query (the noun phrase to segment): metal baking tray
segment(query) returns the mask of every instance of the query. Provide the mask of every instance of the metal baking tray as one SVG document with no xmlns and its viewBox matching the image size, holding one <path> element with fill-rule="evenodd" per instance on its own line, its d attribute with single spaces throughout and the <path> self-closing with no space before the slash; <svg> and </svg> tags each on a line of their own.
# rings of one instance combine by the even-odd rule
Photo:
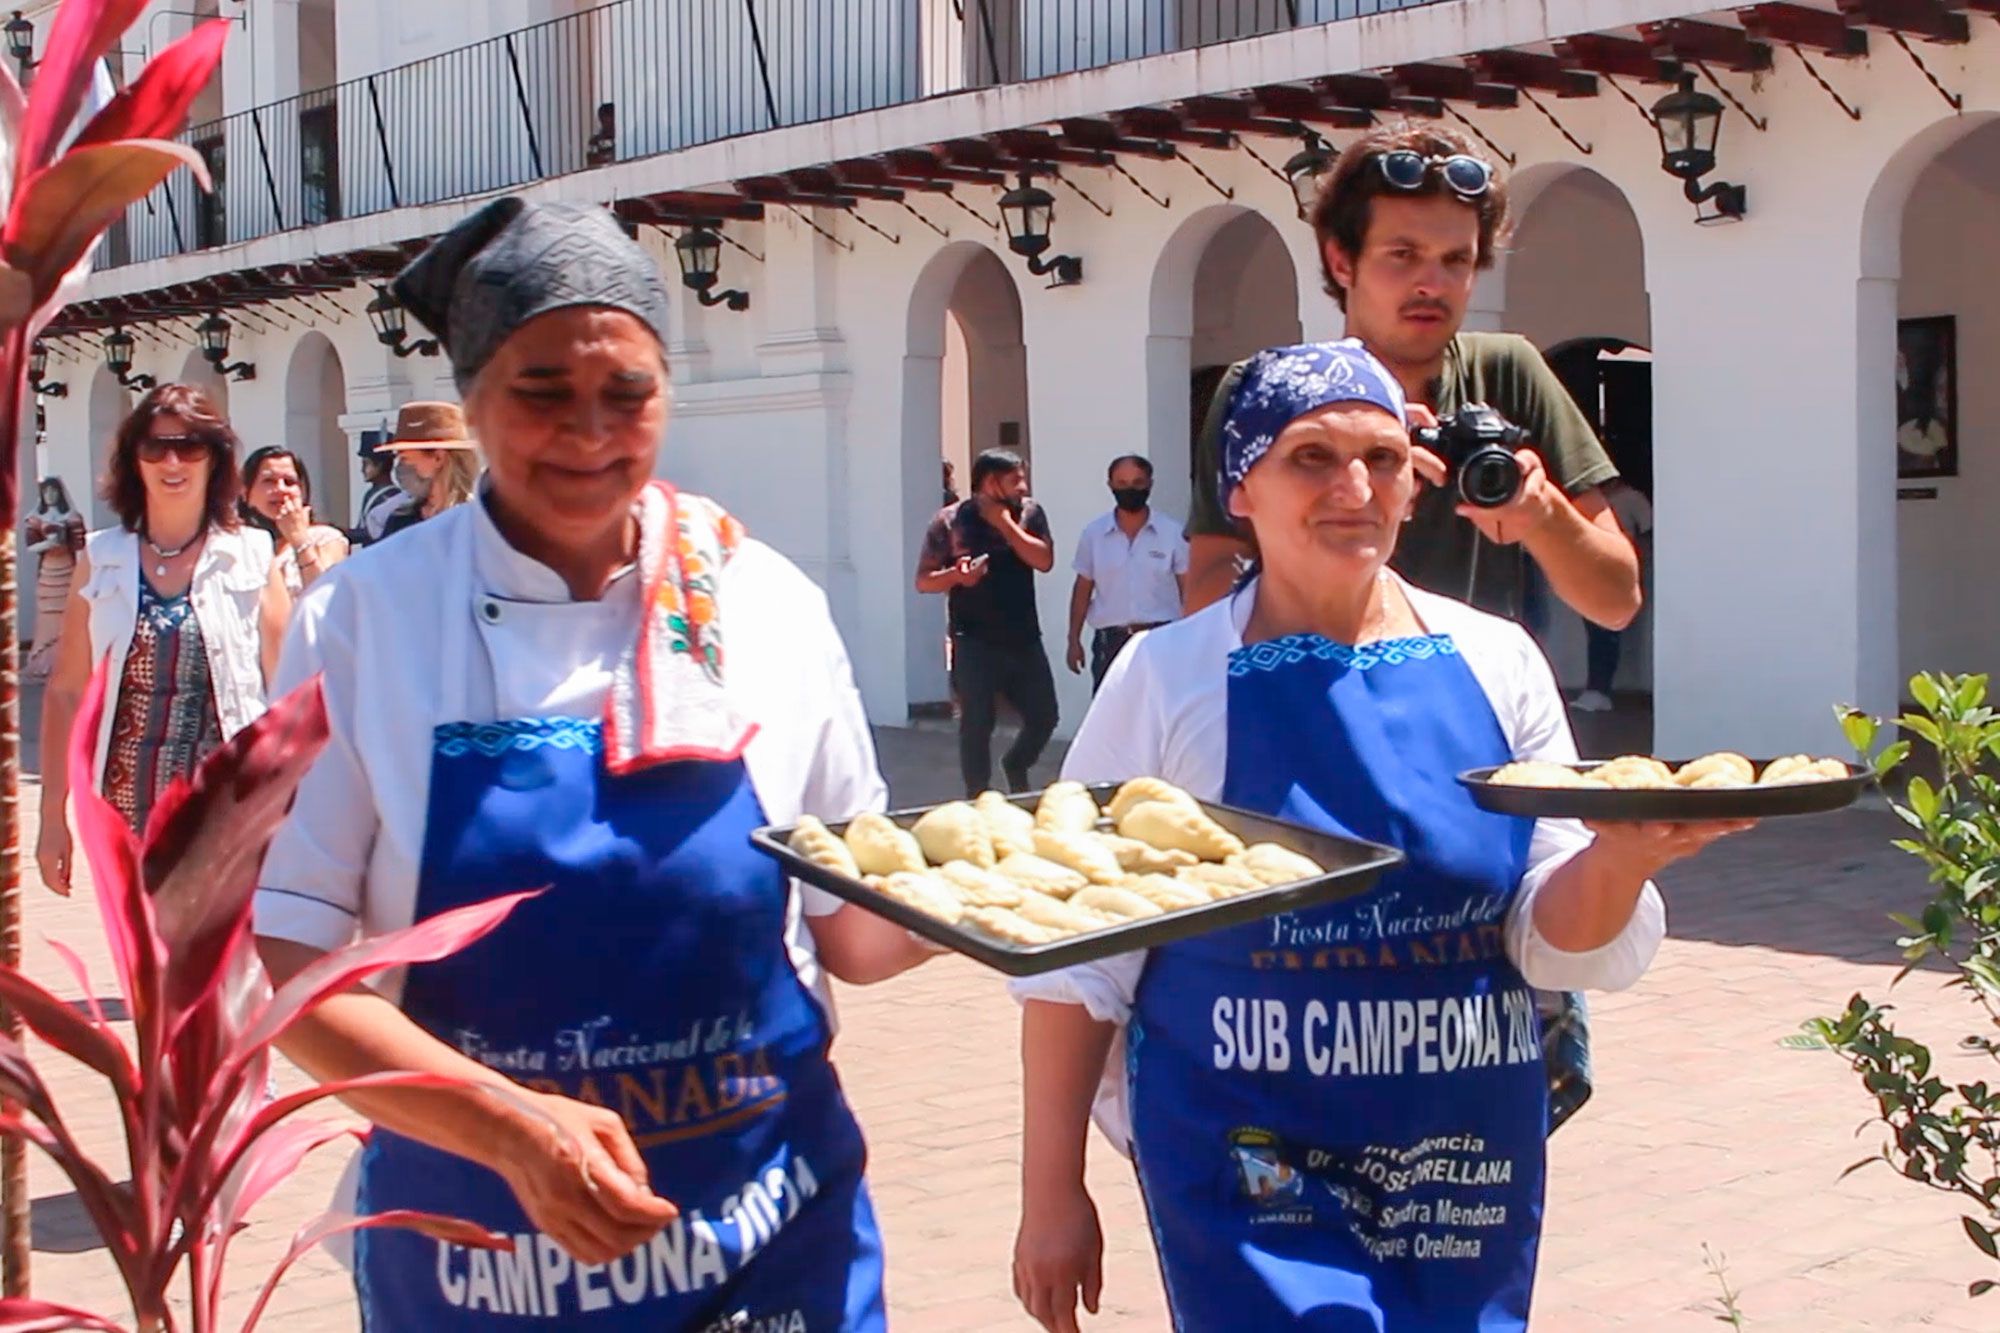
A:
<svg viewBox="0 0 2000 1333">
<path fill-rule="evenodd" d="M 1011 976 L 1028 976 L 1155 946 L 1285 912 L 1318 906 L 1366 893 L 1383 872 L 1404 860 L 1394 848 L 1315 830 L 1232 807 L 1203 802 L 1204 811 L 1247 844 L 1271 841 L 1307 856 L 1328 870 L 1323 875 L 1032 946 L 1012 947 L 949 924 L 875 892 L 866 885 L 818 865 L 794 852 L 786 843 L 795 826 L 763 827 L 752 833 L 752 845 L 778 860 L 788 873 L 899 924 L 928 939 Z M 934 806 L 890 812 L 889 817 L 906 828 Z M 1010 802 L 1031 812 L 1039 803 L 1041 792 L 1008 796 Z M 1088 789 L 1102 807 L 1119 784 L 1096 784 Z M 836 835 L 845 835 L 845 822 L 829 826 Z"/>
<path fill-rule="evenodd" d="M 1620 790 L 1526 787 L 1491 783 L 1496 767 L 1474 768 L 1458 775 L 1480 808 L 1502 814 L 1541 818 L 1571 818 L 1596 821 L 1700 822 L 1710 820 L 1760 819 L 1828 813 L 1851 805 L 1876 780 L 1870 772 L 1847 765 L 1849 777 L 1786 785 L 1707 789 L 1650 789 Z M 1569 766 L 1582 772 L 1603 761 L 1588 761 Z M 1761 774 L 1769 760 L 1751 760 Z M 1675 770 L 1682 764 L 1666 761 Z"/>
</svg>

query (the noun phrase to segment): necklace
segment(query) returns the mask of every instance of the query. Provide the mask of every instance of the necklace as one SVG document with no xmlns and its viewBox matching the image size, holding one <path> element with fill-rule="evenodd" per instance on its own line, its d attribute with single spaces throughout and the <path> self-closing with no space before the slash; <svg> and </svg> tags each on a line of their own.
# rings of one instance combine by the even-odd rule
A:
<svg viewBox="0 0 2000 1333">
<path fill-rule="evenodd" d="M 204 534 L 199 532 L 175 549 L 164 549 L 147 534 L 143 537 L 147 545 L 158 558 L 159 562 L 154 569 L 155 576 L 164 577 L 168 571 L 166 562 L 180 556 L 197 543 Z"/>
</svg>

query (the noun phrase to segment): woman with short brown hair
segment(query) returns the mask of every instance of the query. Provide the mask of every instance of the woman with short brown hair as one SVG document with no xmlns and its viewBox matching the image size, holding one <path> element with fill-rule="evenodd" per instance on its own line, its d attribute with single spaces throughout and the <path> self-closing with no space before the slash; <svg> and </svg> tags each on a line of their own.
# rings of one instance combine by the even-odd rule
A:
<svg viewBox="0 0 2000 1333">
<path fill-rule="evenodd" d="M 149 392 L 119 427 L 101 492 L 119 517 L 118 525 L 90 535 L 76 571 L 43 714 L 44 789 L 38 859 L 45 883 L 60 894 L 70 889 L 71 841 L 66 819 L 68 738 L 96 663 L 109 658 L 106 702 L 96 739 L 96 767 L 105 795 L 136 830 L 143 829 L 158 794 L 264 711 L 266 685 L 290 609 L 290 599 L 276 575 L 270 537 L 240 524 L 236 436 L 207 395 L 192 386 L 166 383 Z"/>
</svg>

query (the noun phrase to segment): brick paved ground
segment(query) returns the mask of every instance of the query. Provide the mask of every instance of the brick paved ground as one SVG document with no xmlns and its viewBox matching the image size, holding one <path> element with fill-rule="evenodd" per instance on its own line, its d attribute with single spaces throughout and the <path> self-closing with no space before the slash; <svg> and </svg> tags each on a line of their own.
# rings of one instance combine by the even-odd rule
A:
<svg viewBox="0 0 2000 1333">
<path fill-rule="evenodd" d="M 1792 1052 L 1777 1045 L 1806 1015 L 1839 1007 L 1857 987 L 1881 991 L 1894 967 L 1882 914 L 1921 895 L 1921 881 L 1886 844 L 1893 822 L 1877 810 L 1760 829 L 1667 881 L 1673 939 L 1638 990 L 1594 1002 L 1600 1094 L 1556 1140 L 1535 1328 L 1553 1333 L 1712 1328 L 1717 1284 L 1703 1269 L 1704 1243 L 1722 1253 L 1753 1333 L 2000 1328 L 2000 1305 L 1967 1303 L 1963 1283 L 1980 1272 L 1947 1203 L 1876 1170 L 1836 1179 L 1873 1139 L 1853 1135 L 1867 1108 L 1843 1067 L 1829 1055 Z M 840 1066 L 873 1144 L 875 1196 L 887 1230 L 895 1328 L 916 1333 L 1028 1328 L 1008 1292 L 1008 1261 L 1016 1214 L 1016 1014 L 995 975 L 947 960 L 877 989 L 841 993 Z M 1091 1175 L 1111 1245 L 1103 1330 L 1163 1329 L 1162 1302 L 1135 1193 L 1113 1154 L 1097 1143 Z M 36 1162 L 36 1294 L 109 1307 L 117 1288 L 58 1172 Z M 237 1246 L 239 1304 L 298 1224 L 330 1194 L 340 1154 L 328 1153 L 270 1201 Z M 293 1271 L 265 1327 L 290 1333 L 342 1333 L 355 1327 L 345 1282 L 331 1258 L 314 1254 Z M 79 993 L 42 941 L 54 936 L 82 948 L 103 991 L 109 977 L 91 906 L 34 892 L 29 918 L 29 971 L 67 997 Z M 950 789 L 952 762 L 948 735 L 884 732 L 883 754 L 900 802 L 920 802 Z M 85 1142 L 114 1147 L 116 1123 L 88 1077 L 62 1066 L 51 1080 Z M 1920 975 L 1899 993 L 1905 1021 L 1938 1044 L 1960 1033 L 1958 1004 Z"/>
</svg>

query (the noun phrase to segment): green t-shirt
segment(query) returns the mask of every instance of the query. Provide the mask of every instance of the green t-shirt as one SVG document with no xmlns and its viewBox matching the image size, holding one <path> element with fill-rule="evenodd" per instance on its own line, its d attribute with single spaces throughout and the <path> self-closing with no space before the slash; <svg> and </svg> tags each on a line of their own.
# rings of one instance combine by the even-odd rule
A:
<svg viewBox="0 0 2000 1333">
<path fill-rule="evenodd" d="M 1484 403 L 1524 429 L 1556 482 L 1572 497 L 1619 475 L 1588 421 L 1538 350 L 1519 334 L 1461 333 L 1450 342 L 1428 405 L 1443 419 L 1466 403 Z M 1472 523 L 1456 515 L 1456 493 L 1424 485 L 1413 518 L 1400 534 L 1393 566 L 1415 584 L 1515 619 L 1521 615 L 1527 556 L 1520 546 L 1486 542 Z M 1246 362 L 1230 366 L 1213 396 L 1193 448 L 1193 498 L 1188 536 L 1243 536 L 1220 504 L 1221 430 Z"/>
</svg>

